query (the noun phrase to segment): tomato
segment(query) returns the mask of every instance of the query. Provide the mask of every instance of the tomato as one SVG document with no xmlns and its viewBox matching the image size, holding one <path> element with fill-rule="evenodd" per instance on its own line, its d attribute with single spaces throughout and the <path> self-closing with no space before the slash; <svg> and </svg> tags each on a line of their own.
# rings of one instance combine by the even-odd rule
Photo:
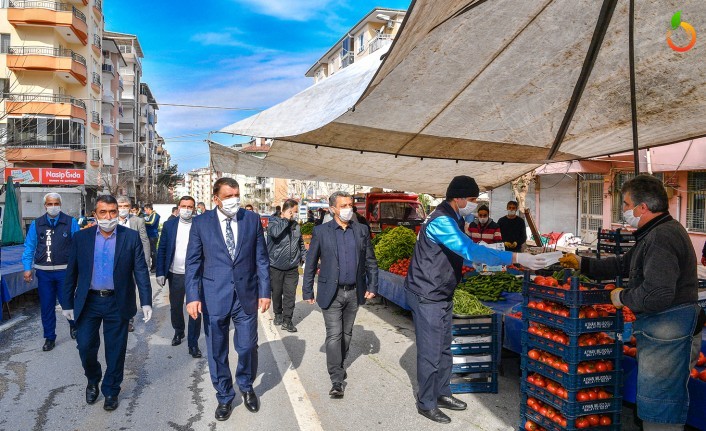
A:
<svg viewBox="0 0 706 431">
<path fill-rule="evenodd" d="M 540 410 L 538 410 L 541 415 L 546 417 L 548 412 L 548 409 L 545 407 L 543 406 L 538 409 Z"/>
<path fill-rule="evenodd" d="M 538 426 L 532 422 L 528 420 L 527 420 L 525 424 L 525 430 L 528 431 L 538 431 Z"/>
<path fill-rule="evenodd" d="M 623 345 L 623 354 L 627 355 L 629 354 L 629 350 L 631 348 L 626 344 L 627 345 Z"/>
<path fill-rule="evenodd" d="M 606 367 L 607 371 L 612 371 L 614 369 L 613 364 L 611 361 L 607 360 L 603 362 L 604 363 Z"/>
<path fill-rule="evenodd" d="M 697 379 L 699 375 L 699 373 L 697 369 L 695 368 L 693 369 L 692 369 L 690 373 L 690 377 Z"/>
<path fill-rule="evenodd" d="M 629 350 L 628 355 L 634 357 L 636 357 L 637 353 L 637 349 L 634 347 L 630 347 Z"/>
<path fill-rule="evenodd" d="M 704 370 L 702 370 L 699 374 L 699 379 L 705 382 L 706 382 L 706 369 Z"/>
<path fill-rule="evenodd" d="M 569 365 L 566 363 L 562 363 L 560 368 L 562 372 L 567 373 L 569 372 Z"/>
<path fill-rule="evenodd" d="M 536 308 L 537 303 L 534 301 L 529 301 L 527 306 L 529 307 L 527 308 Z"/>
<path fill-rule="evenodd" d="M 589 401 L 589 397 L 587 393 L 583 392 L 578 392 L 577 395 L 577 400 L 580 402 L 584 402 Z"/>
<path fill-rule="evenodd" d="M 607 371 L 607 367 L 606 366 L 603 362 L 598 362 L 596 366 L 596 371 L 599 372 L 605 372 Z"/>
<path fill-rule="evenodd" d="M 635 336 L 631 336 L 629 343 L 635 345 L 637 344 L 637 340 Z"/>
<path fill-rule="evenodd" d="M 606 284 L 604 288 L 606 290 L 613 290 L 617 287 L 613 284 Z"/>
<path fill-rule="evenodd" d="M 540 355 L 539 351 L 533 349 L 528 352 L 528 357 L 533 360 L 538 360 L 540 356 Z"/>
<path fill-rule="evenodd" d="M 706 365 L 706 356 L 701 352 L 699 352 L 699 357 L 696 364 L 698 366 L 702 366 Z"/>
<path fill-rule="evenodd" d="M 612 424 L 612 419 L 609 417 L 611 416 L 604 415 L 600 417 L 599 424 L 602 426 L 608 426 Z"/>
<path fill-rule="evenodd" d="M 598 312 L 594 309 L 591 308 L 586 311 L 586 318 L 595 318 L 599 317 L 598 314 Z"/>
<path fill-rule="evenodd" d="M 587 419 L 583 417 L 579 417 L 581 418 L 576 419 L 575 423 L 575 427 L 578 428 L 588 428 L 590 425 Z"/>
<path fill-rule="evenodd" d="M 588 394 L 590 400 L 594 400 L 598 399 L 598 393 L 593 391 L 590 391 Z"/>
<path fill-rule="evenodd" d="M 542 302 L 538 302 L 536 305 L 536 309 L 542 311 L 544 311 L 546 307 L 544 303 Z"/>
<path fill-rule="evenodd" d="M 567 419 L 563 418 L 562 417 L 560 425 L 564 428 L 568 427 L 567 426 Z"/>
<path fill-rule="evenodd" d="M 592 426 L 598 426 L 600 422 L 600 417 L 597 415 L 590 415 L 586 417 L 591 427 Z"/>
<path fill-rule="evenodd" d="M 534 282 L 536 284 L 540 284 L 540 285 L 544 282 L 545 278 L 544 276 L 539 276 L 539 275 L 535 277 Z"/>
</svg>

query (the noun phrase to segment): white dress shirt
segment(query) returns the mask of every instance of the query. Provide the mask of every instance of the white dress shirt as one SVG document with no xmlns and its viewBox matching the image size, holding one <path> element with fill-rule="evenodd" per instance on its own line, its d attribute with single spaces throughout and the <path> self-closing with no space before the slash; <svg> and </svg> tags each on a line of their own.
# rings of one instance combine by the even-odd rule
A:
<svg viewBox="0 0 706 431">
<path fill-rule="evenodd" d="M 185 274 L 185 262 L 190 230 L 192 225 L 191 221 L 185 222 L 180 218 L 178 223 L 174 257 L 169 271 L 174 274 Z"/>
<path fill-rule="evenodd" d="M 118 217 L 118 224 L 123 225 L 121 226 L 129 227 L 129 220 L 130 216 L 129 216 L 124 219 Z"/>
<path fill-rule="evenodd" d="M 216 209 L 216 213 L 217 213 L 221 230 L 223 236 L 224 242 L 227 246 L 226 226 L 226 222 L 227 223 L 229 219 L 220 209 Z M 233 234 L 234 244 L 237 250 L 238 226 L 236 216 L 234 216 L 230 219 L 231 227 Z"/>
</svg>

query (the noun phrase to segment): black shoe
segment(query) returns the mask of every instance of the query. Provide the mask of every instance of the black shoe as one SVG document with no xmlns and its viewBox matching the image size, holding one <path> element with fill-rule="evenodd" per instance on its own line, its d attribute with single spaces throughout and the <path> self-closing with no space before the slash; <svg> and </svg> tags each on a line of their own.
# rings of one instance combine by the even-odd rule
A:
<svg viewBox="0 0 706 431">
<path fill-rule="evenodd" d="M 42 350 L 46 352 L 49 351 L 53 350 L 55 346 L 55 340 L 46 339 L 44 344 L 42 348 Z"/>
<path fill-rule="evenodd" d="M 172 347 L 173 346 L 177 346 L 181 344 L 183 337 L 184 339 L 184 334 L 182 334 L 176 333 L 173 338 L 171 342 Z"/>
<path fill-rule="evenodd" d="M 277 314 L 276 312 L 274 319 L 274 322 L 273 322 L 275 326 L 282 325 L 283 321 L 283 318 L 281 313 Z"/>
<path fill-rule="evenodd" d="M 189 354 L 194 358 L 200 358 L 202 357 L 202 353 L 198 347 L 189 347 Z"/>
<path fill-rule="evenodd" d="M 438 423 L 447 424 L 451 422 L 451 419 L 438 408 L 436 408 L 429 410 L 423 410 L 418 407 L 418 413 L 423 416 L 433 421 Z"/>
<path fill-rule="evenodd" d="M 75 326 L 74 326 L 70 328 L 70 335 L 71 339 L 75 340 L 77 336 L 77 330 Z"/>
<path fill-rule="evenodd" d="M 344 397 L 344 391 L 342 383 L 337 382 L 332 384 L 332 387 L 330 391 L 329 390 L 329 395 L 333 398 L 339 399 Z"/>
<path fill-rule="evenodd" d="M 242 394 L 243 401 L 245 406 L 249 411 L 254 413 L 259 411 L 260 403 L 259 405 L 259 400 L 254 391 L 251 390 Z"/>
<path fill-rule="evenodd" d="M 443 408 L 453 410 L 457 410 L 459 411 L 464 410 L 468 407 L 466 403 L 452 396 L 440 396 L 437 400 L 437 404 L 439 408 Z"/>
<path fill-rule="evenodd" d="M 216 410 L 215 415 L 215 419 L 219 421 L 223 421 L 227 420 L 230 416 L 232 412 L 232 403 L 227 403 L 223 404 L 219 403 Z"/>
<path fill-rule="evenodd" d="M 128 325 L 128 332 L 134 332 L 134 326 L 132 322 L 131 321 Z"/>
<path fill-rule="evenodd" d="M 103 408 L 107 411 L 112 411 L 116 410 L 119 404 L 118 400 L 118 396 L 106 396 L 105 399 Z"/>
<path fill-rule="evenodd" d="M 91 405 L 95 403 L 97 401 L 99 394 L 98 383 L 93 384 L 89 383 L 90 384 L 87 384 L 85 392 L 87 404 Z"/>
<path fill-rule="evenodd" d="M 297 332 L 297 330 L 296 328 L 291 321 L 292 320 L 287 320 L 282 323 L 281 329 L 285 330 L 291 333 Z"/>
<path fill-rule="evenodd" d="M 150 272 L 152 274 L 156 274 L 156 269 L 151 269 Z"/>
</svg>

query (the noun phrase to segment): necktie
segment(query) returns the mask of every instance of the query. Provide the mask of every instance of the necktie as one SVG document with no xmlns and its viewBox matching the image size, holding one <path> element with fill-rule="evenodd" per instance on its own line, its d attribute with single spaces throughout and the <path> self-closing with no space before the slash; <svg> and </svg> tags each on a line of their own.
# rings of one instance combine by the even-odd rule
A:
<svg viewBox="0 0 706 431">
<path fill-rule="evenodd" d="M 231 217 L 226 220 L 226 244 L 231 260 L 234 260 L 235 256 L 235 243 L 233 231 L 231 225 Z"/>
<path fill-rule="evenodd" d="M 53 229 L 56 225 L 56 219 L 50 219 L 50 224 Z"/>
</svg>

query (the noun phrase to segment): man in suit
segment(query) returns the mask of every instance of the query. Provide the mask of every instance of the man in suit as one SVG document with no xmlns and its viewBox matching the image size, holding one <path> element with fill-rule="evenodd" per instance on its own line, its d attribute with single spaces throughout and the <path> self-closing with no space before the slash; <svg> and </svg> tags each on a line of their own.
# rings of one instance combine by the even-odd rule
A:
<svg viewBox="0 0 706 431">
<path fill-rule="evenodd" d="M 169 280 L 169 294 L 171 323 L 175 333 L 171 343 L 173 347 L 180 345 L 185 335 L 185 326 L 183 305 L 185 296 L 185 267 L 187 248 L 196 202 L 191 196 L 183 196 L 178 203 L 179 218 L 169 220 L 163 224 L 157 254 L 157 262 L 156 277 L 158 285 L 163 286 Z M 195 320 L 189 317 L 188 330 L 188 352 L 194 358 L 201 358 L 202 354 L 198 346 L 198 340 L 200 333 L 201 319 L 199 315 Z"/>
<path fill-rule="evenodd" d="M 157 212 L 155 212 L 152 204 L 150 203 L 144 205 L 146 231 L 150 244 L 150 261 L 149 266 L 152 273 L 156 273 L 156 260 L 157 242 L 159 234 L 160 216 Z"/>
<path fill-rule="evenodd" d="M 251 385 L 256 377 L 258 358 L 257 311 L 266 312 L 270 305 L 271 291 L 269 273 L 269 261 L 260 219 L 257 214 L 240 208 L 240 194 L 238 182 L 231 178 L 220 178 L 215 182 L 213 190 L 216 209 L 208 211 L 193 220 L 187 249 L 186 266 L 186 291 L 187 311 L 194 320 L 202 312 L 207 343 L 209 368 L 213 385 L 217 392 L 218 405 L 214 417 L 220 421 L 227 420 L 232 411 L 232 402 L 235 396 L 228 360 L 230 319 L 235 325 L 234 345 L 238 356 L 236 380 L 247 409 L 252 412 L 259 411 L 259 401 Z"/>
<path fill-rule="evenodd" d="M 150 242 L 146 232 L 145 220 L 143 218 L 130 214 L 131 204 L 131 200 L 126 196 L 121 196 L 117 198 L 118 206 L 118 224 L 129 228 L 138 232 L 143 246 L 146 260 L 149 267 L 150 246 Z M 131 318 L 128 325 L 128 332 L 134 332 L 134 319 Z"/>
<path fill-rule="evenodd" d="M 329 395 L 333 398 L 342 398 L 344 394 L 343 383 L 346 377 L 344 364 L 350 345 L 355 317 L 359 306 L 376 295 L 378 284 L 378 268 L 371 241 L 368 227 L 353 220 L 353 198 L 349 193 L 339 191 L 332 194 L 329 199 L 330 210 L 334 220 L 315 227 L 307 255 L 303 283 L 303 298 L 311 304 L 315 302 L 313 290 L 314 278 L 320 263 L 321 270 L 318 279 L 316 301 L 322 309 L 326 330 L 326 347 L 327 365 L 332 385 Z"/>
<path fill-rule="evenodd" d="M 136 282 L 145 323 L 150 320 L 152 313 L 152 295 L 148 268 L 145 260 L 144 249 L 137 232 L 118 224 L 118 204 L 115 198 L 109 195 L 101 195 L 96 202 L 97 225 L 77 232 L 72 244 L 61 301 L 62 312 L 67 319 L 75 319 L 77 328 L 77 346 L 88 383 L 86 389 L 86 402 L 93 405 L 98 397 L 98 383 L 102 380 L 101 390 L 105 397 L 104 409 L 111 412 L 118 407 L 118 396 L 123 378 L 124 363 L 127 345 L 128 321 L 137 313 L 135 289 Z M 105 345 L 106 370 L 103 376 L 98 357 L 100 342 L 99 330 L 102 322 Z"/>
</svg>

